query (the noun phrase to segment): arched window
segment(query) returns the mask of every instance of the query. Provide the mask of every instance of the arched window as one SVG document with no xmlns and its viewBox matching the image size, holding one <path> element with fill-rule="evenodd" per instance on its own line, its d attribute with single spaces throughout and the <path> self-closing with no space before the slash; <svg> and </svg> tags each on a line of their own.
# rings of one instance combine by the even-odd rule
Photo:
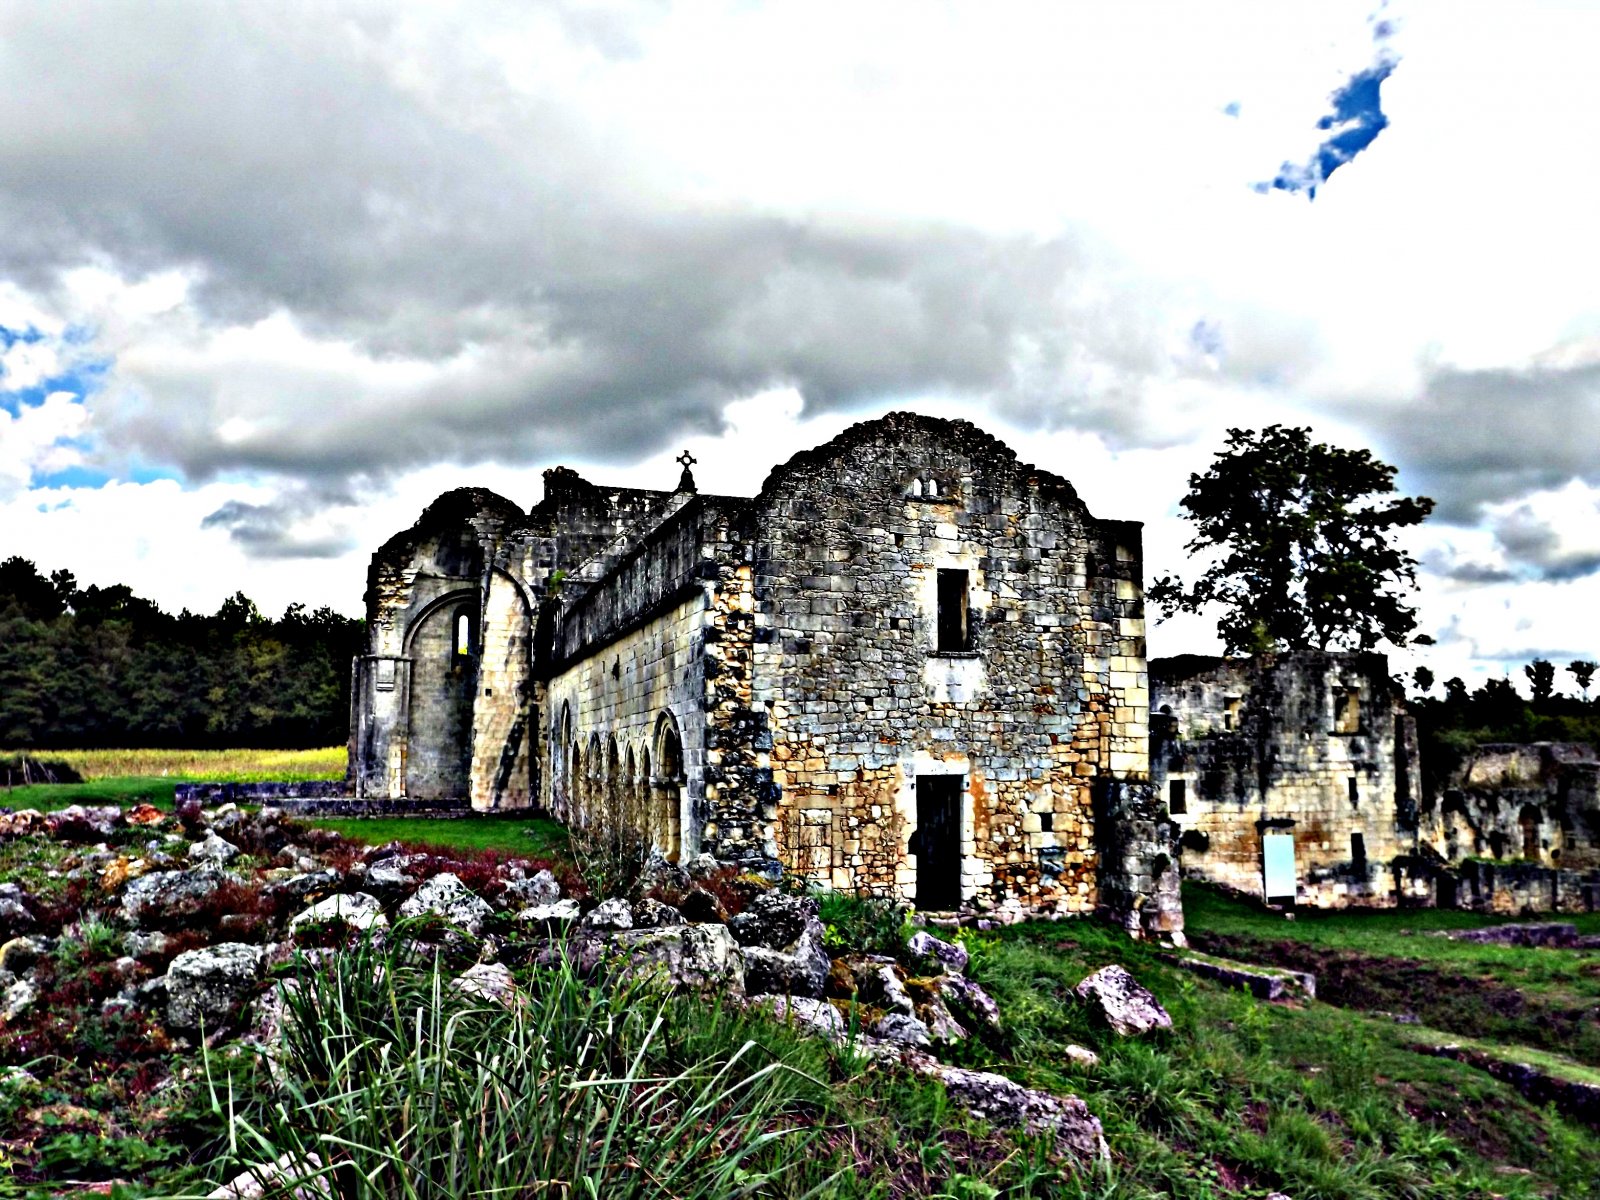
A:
<svg viewBox="0 0 1600 1200">
<path fill-rule="evenodd" d="M 604 756 L 598 733 L 592 733 L 588 742 L 586 757 L 587 770 L 583 794 L 581 824 L 587 827 L 595 824 L 597 816 L 602 812 L 604 777 Z"/>
<path fill-rule="evenodd" d="M 469 656 L 474 653 L 473 622 L 470 610 L 463 608 L 456 611 L 453 627 L 453 655 Z"/>
<path fill-rule="evenodd" d="M 651 785 L 651 810 L 649 823 L 651 842 L 671 861 L 677 861 L 681 852 L 681 804 L 683 788 L 686 782 L 681 738 L 676 720 L 670 712 L 663 712 L 656 723 L 653 758 L 657 769 Z"/>
</svg>

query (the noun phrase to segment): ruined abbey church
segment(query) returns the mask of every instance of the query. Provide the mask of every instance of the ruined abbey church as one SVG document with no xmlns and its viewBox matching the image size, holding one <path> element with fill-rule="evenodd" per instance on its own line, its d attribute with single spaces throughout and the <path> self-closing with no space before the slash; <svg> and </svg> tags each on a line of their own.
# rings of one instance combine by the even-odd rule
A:
<svg viewBox="0 0 1600 1200">
<path fill-rule="evenodd" d="M 1108 913 L 1135 931 L 1174 933 L 1181 927 L 1172 825 L 1150 786 L 1145 628 L 1138 524 L 1092 517 L 1067 480 L 1032 466 L 970 424 L 899 413 L 863 423 L 775 468 L 756 497 L 700 495 L 688 466 L 672 491 L 599 486 L 560 466 L 545 473 L 545 497 L 529 511 L 479 488 L 447 492 L 373 556 L 366 596 L 370 646 L 355 665 L 349 782 L 357 799 L 395 808 L 542 809 L 576 827 L 628 828 L 671 859 L 708 854 L 721 861 L 803 874 L 826 886 L 901 897 L 924 909 Z"/>
</svg>

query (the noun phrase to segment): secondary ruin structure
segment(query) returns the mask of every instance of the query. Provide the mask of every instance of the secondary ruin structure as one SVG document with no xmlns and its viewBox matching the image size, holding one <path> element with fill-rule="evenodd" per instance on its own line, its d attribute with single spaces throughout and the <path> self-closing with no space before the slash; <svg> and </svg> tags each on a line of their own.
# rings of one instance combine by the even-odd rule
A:
<svg viewBox="0 0 1600 1200">
<path fill-rule="evenodd" d="M 1150 785 L 1140 526 L 1092 517 L 1067 480 L 1018 461 L 1014 452 L 969 424 L 898 413 L 860 425 L 774 469 L 755 498 L 699 495 L 688 466 L 674 491 L 600 487 L 561 467 L 545 472 L 545 498 L 529 511 L 476 488 L 447 493 L 373 556 L 367 598 L 370 650 L 355 663 L 350 786 L 357 797 L 401 806 L 539 807 L 576 826 L 631 828 L 670 858 L 698 856 L 804 874 L 830 887 L 903 897 L 926 909 L 986 908 L 1073 913 L 1102 909 L 1138 931 L 1174 934 L 1182 928 L 1170 824 Z"/>
<path fill-rule="evenodd" d="M 1236 659 L 1185 656 L 1151 661 L 1152 777 L 1165 798 L 1172 819 L 1180 825 L 1183 873 L 1268 899 L 1322 907 L 1393 904 L 1427 895 L 1428 884 L 1405 872 L 1418 845 L 1420 785 L 1415 724 L 1395 694 L 1383 655 L 1303 652 Z"/>
</svg>

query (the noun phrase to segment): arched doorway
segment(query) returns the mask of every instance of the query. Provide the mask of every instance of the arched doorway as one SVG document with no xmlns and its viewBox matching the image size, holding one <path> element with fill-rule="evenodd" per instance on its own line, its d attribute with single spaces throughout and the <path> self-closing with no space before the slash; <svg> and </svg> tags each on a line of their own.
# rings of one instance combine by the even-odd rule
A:
<svg viewBox="0 0 1600 1200">
<path fill-rule="evenodd" d="M 1530 805 L 1524 805 L 1519 815 L 1519 823 L 1521 834 L 1521 851 L 1523 859 L 1530 862 L 1537 862 L 1541 860 L 1541 833 L 1542 815 L 1537 807 Z"/>
<path fill-rule="evenodd" d="M 466 800 L 469 796 L 472 702 L 476 689 L 477 659 L 476 594 L 462 591 L 442 598 L 424 611 L 407 632 L 404 649 L 411 662 L 404 795 L 414 801 Z"/>
</svg>

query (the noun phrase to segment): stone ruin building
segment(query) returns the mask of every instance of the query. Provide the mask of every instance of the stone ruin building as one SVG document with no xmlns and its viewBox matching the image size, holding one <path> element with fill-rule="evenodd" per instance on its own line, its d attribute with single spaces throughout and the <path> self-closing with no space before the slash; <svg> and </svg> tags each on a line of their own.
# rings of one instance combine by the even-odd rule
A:
<svg viewBox="0 0 1600 1200">
<path fill-rule="evenodd" d="M 1182 873 L 1263 898 L 1313 906 L 1393 905 L 1427 889 L 1406 871 L 1417 849 L 1421 790 L 1415 726 L 1394 691 L 1383 655 L 1300 652 L 1235 659 L 1183 656 L 1151 661 L 1151 776 L 1179 828 Z"/>
<path fill-rule="evenodd" d="M 1600 766 L 1594 748 L 1582 743 L 1486 744 L 1471 750 L 1450 774 L 1439 803 L 1426 827 L 1427 842 L 1447 861 L 1482 858 L 1534 863 L 1549 867 L 1583 869 L 1600 867 Z"/>
<path fill-rule="evenodd" d="M 599 486 L 560 466 L 545 473 L 545 497 L 529 511 L 485 490 L 447 492 L 373 556 L 366 599 L 370 647 L 355 664 L 349 786 L 357 799 L 385 809 L 540 809 L 580 828 L 627 828 L 670 859 L 696 857 L 801 874 L 832 888 L 900 897 L 924 909 L 1109 914 L 1136 933 L 1181 934 L 1172 827 L 1150 785 L 1140 525 L 1092 517 L 1067 480 L 1018 461 L 1014 452 L 968 423 L 894 412 L 774 468 L 757 497 L 700 495 L 688 467 L 670 492 Z"/>
<path fill-rule="evenodd" d="M 1600 765 L 1594 747 L 1583 743 L 1485 744 L 1472 749 L 1448 773 L 1437 802 L 1425 808 L 1421 839 L 1436 903 L 1442 907 L 1468 907 L 1502 912 L 1589 911 L 1600 909 Z"/>
</svg>

